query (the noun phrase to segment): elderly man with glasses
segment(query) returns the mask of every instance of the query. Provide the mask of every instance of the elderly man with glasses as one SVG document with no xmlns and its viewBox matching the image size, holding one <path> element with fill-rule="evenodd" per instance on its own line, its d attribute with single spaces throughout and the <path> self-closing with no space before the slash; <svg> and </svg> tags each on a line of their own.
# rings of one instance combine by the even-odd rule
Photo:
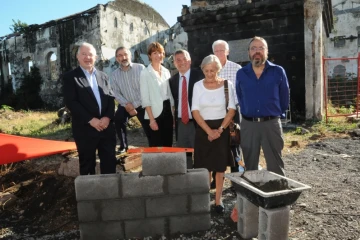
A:
<svg viewBox="0 0 360 240">
<path fill-rule="evenodd" d="M 241 144 L 246 170 L 257 170 L 259 161 L 260 150 L 262 147 L 268 170 L 281 175 L 285 175 L 282 157 L 282 151 L 284 143 L 282 128 L 280 118 L 285 116 L 285 112 L 289 104 L 289 88 L 287 76 L 283 68 L 268 61 L 268 46 L 266 40 L 260 37 L 254 37 L 250 42 L 248 53 L 249 53 L 250 63 L 237 72 L 236 81 L 236 91 L 240 106 L 242 118 L 241 125 Z"/>
</svg>

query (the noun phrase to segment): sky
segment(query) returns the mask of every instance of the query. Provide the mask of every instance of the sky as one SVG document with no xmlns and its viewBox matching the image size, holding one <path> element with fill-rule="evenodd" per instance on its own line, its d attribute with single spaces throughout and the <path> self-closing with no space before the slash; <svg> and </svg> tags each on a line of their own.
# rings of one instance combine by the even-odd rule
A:
<svg viewBox="0 0 360 240">
<path fill-rule="evenodd" d="M 45 0 L 1 0 L 0 11 L 0 37 L 12 33 L 9 28 L 13 24 L 12 19 L 27 23 L 28 25 L 35 24 L 42 24 L 49 21 L 84 11 L 97 5 L 98 4 L 104 4 L 110 1 L 102 0 L 61 0 L 57 1 Z M 181 15 L 182 5 L 191 5 L 191 0 L 140 0 L 140 2 L 144 2 L 154 8 L 158 12 L 160 13 L 167 23 L 171 26 L 177 22 L 177 17 Z"/>
</svg>

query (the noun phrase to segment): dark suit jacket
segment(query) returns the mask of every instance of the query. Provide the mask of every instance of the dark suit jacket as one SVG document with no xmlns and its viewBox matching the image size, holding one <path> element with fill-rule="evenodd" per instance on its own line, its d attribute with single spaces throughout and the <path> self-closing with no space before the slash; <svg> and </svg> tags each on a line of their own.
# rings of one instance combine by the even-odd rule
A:
<svg viewBox="0 0 360 240">
<path fill-rule="evenodd" d="M 179 92 L 179 73 L 177 73 L 169 79 L 169 82 L 172 95 L 174 99 L 175 111 L 175 122 L 176 132 L 175 130 L 176 135 L 176 139 L 177 139 L 178 113 Z M 195 83 L 200 80 L 204 79 L 204 75 L 202 71 L 197 69 L 191 68 L 188 89 L 188 99 L 190 110 L 191 112 L 192 102 L 193 88 Z M 195 120 L 194 122 L 193 120 L 194 124 L 196 124 Z"/>
<path fill-rule="evenodd" d="M 98 70 L 96 73 L 96 79 L 98 84 L 102 107 L 100 114 L 98 105 L 94 94 L 83 71 L 79 66 L 77 68 L 64 74 L 63 78 L 64 94 L 64 99 L 65 103 L 72 115 L 72 127 L 75 140 L 80 137 L 98 136 L 100 133 L 111 136 L 114 129 L 110 124 L 106 130 L 99 132 L 88 123 L 94 117 L 99 119 L 105 116 L 111 119 L 114 117 L 114 97 L 112 97 L 111 88 L 106 74 Z"/>
</svg>

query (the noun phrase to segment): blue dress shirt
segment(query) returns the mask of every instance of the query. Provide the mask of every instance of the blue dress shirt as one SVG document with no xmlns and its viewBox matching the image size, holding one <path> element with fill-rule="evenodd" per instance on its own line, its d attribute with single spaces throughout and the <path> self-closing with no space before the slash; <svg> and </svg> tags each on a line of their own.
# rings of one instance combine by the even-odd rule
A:
<svg viewBox="0 0 360 240">
<path fill-rule="evenodd" d="M 241 114 L 246 117 L 255 118 L 274 116 L 285 117 L 285 111 L 287 110 L 289 103 L 289 87 L 287 78 L 283 68 L 268 61 L 266 61 L 264 69 L 259 79 L 256 76 L 251 63 L 238 70 L 236 77 L 236 91 L 240 106 Z"/>
</svg>

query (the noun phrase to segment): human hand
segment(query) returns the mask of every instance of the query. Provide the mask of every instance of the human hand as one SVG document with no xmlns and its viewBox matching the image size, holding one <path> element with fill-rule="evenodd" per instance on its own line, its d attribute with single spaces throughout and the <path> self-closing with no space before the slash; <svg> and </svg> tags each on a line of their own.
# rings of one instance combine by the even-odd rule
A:
<svg viewBox="0 0 360 240">
<path fill-rule="evenodd" d="M 90 120 L 89 124 L 93 127 L 98 131 L 99 131 L 99 132 L 103 130 L 103 128 L 101 126 L 101 121 L 99 119 L 95 118 L 94 118 Z"/>
<path fill-rule="evenodd" d="M 132 110 L 128 112 L 130 116 L 134 116 L 138 114 L 137 113 L 136 109 L 132 109 Z"/>
<path fill-rule="evenodd" d="M 151 120 L 149 125 L 152 130 L 155 131 L 159 130 L 156 120 L 152 120 L 152 122 Z"/>
<path fill-rule="evenodd" d="M 130 114 L 131 111 L 135 109 L 133 105 L 131 103 L 127 103 L 125 106 L 125 110 Z"/>
<path fill-rule="evenodd" d="M 110 122 L 110 119 L 108 117 L 104 117 L 100 119 L 100 125 L 102 128 L 102 130 L 105 130 L 108 126 Z"/>
<path fill-rule="evenodd" d="M 220 137 L 220 133 L 219 133 L 218 129 L 213 129 L 209 132 L 211 133 L 208 133 L 208 140 L 211 141 L 212 141 Z"/>
</svg>

